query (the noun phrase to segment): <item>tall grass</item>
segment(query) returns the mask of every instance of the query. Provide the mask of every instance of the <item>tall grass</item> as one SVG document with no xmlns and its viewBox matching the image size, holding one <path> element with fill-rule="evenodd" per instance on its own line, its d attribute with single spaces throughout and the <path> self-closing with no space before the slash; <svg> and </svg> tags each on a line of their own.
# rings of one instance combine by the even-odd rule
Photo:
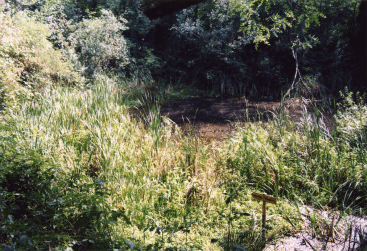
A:
<svg viewBox="0 0 367 251">
<path fill-rule="evenodd" d="M 155 102 L 151 107 L 147 97 L 145 115 L 154 114 L 143 121 L 131 117 L 122 95 L 124 87 L 107 78 L 97 78 L 95 85 L 82 87 L 50 87 L 43 93 L 23 101 L 17 110 L 8 109 L 2 113 L 0 161 L 7 163 L 31 165 L 28 157 L 34 152 L 45 161 L 33 161 L 40 170 L 48 171 L 52 167 L 54 178 L 50 180 L 51 195 L 43 200 L 52 210 L 47 215 L 51 233 L 33 234 L 25 229 L 14 235 L 15 225 L 9 220 L 3 222 L 5 234 L 0 236 L 4 245 L 20 247 L 25 236 L 31 240 L 33 248 L 70 247 L 77 249 L 99 249 L 113 248 L 137 250 L 209 250 L 234 249 L 236 245 L 252 250 L 262 249 L 267 241 L 261 238 L 261 203 L 252 199 L 251 194 L 253 190 L 266 192 L 277 197 L 279 201 L 277 206 L 268 206 L 267 238 L 274 239 L 293 230 L 295 224 L 300 227 L 300 216 L 294 202 L 300 200 L 313 206 L 338 208 L 352 214 L 357 207 L 364 213 L 366 190 L 365 126 L 359 127 L 354 131 L 342 130 L 343 119 L 351 120 L 346 115 L 365 109 L 363 105 L 354 110 L 354 102 L 335 118 L 337 127 L 333 133 L 327 133 L 322 116 L 305 116 L 298 124 L 287 119 L 286 113 L 267 123 L 255 122 L 239 128 L 230 139 L 219 144 L 205 144 L 192 134 L 185 135 L 170 119 L 159 117 L 159 110 Z M 13 219 L 11 213 L 0 208 L 1 218 Z M 16 155 L 25 156 L 23 161 L 14 161 Z M 10 196 L 5 205 L 15 203 Z M 29 217 L 28 221 L 38 222 L 35 218 Z M 9 193 L 2 188 L 0 192 Z"/>
<path fill-rule="evenodd" d="M 354 103 L 350 98 L 344 108 L 339 110 L 337 114 L 332 118 L 325 117 L 318 107 L 314 106 L 310 113 L 306 107 L 302 117 L 299 122 L 291 121 L 288 116 L 284 117 L 284 113 L 274 114 L 274 120 L 265 124 L 261 122 L 248 124 L 244 127 L 238 128 L 237 134 L 233 137 L 229 146 L 228 157 L 229 168 L 236 172 L 240 181 L 275 196 L 279 198 L 300 198 L 306 203 L 322 207 L 327 206 L 340 209 L 350 206 L 366 210 L 366 176 L 367 164 L 365 156 L 366 150 L 366 106 Z"/>
<path fill-rule="evenodd" d="M 3 135 L 13 142 L 24 142 L 28 151 L 33 150 L 41 151 L 44 158 L 50 159 L 56 167 L 58 174 L 68 178 L 69 182 L 60 183 L 55 182 L 53 186 L 68 186 L 57 188 L 67 194 L 58 194 L 64 202 L 62 212 L 73 216 L 64 218 L 77 228 L 86 219 L 93 218 L 93 224 L 98 234 L 108 236 L 116 245 L 125 246 L 131 241 L 136 246 L 156 245 L 160 248 L 176 245 L 184 247 L 197 246 L 207 249 L 217 249 L 210 241 L 210 225 L 215 219 L 210 216 L 209 212 L 214 211 L 221 200 L 221 192 L 216 192 L 218 180 L 216 173 L 216 163 L 220 155 L 218 150 L 200 144 L 199 139 L 185 138 L 167 118 L 160 121 L 149 121 L 151 126 L 146 128 L 146 123 L 137 121 L 130 116 L 126 107 L 121 104 L 119 86 L 105 78 L 105 83 L 99 83 L 92 87 L 78 88 L 56 87 L 46 89 L 44 93 L 24 103 L 19 111 L 13 113 L 10 107 L 3 117 Z M 90 236 L 83 242 L 79 232 L 75 232 L 73 237 L 75 242 L 74 248 L 90 248 L 91 243 L 97 241 Z M 10 141 L 4 141 L 4 154 L 11 145 Z M 73 196 L 80 199 L 78 206 L 72 200 Z M 122 215 L 113 221 L 113 212 Z M 186 229 L 186 234 L 182 230 L 188 225 L 197 230 Z M 199 216 L 206 213 L 208 217 L 203 218 Z M 97 212 L 95 219 L 91 212 Z M 171 236 L 176 232 L 175 239 Z M 69 192 L 69 186 L 74 192 Z"/>
</svg>

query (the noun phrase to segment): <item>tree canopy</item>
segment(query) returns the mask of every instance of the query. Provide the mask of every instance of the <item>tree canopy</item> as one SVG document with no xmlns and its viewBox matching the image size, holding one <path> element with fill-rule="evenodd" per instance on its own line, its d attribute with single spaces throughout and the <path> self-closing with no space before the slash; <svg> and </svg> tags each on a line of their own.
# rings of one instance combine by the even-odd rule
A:
<svg viewBox="0 0 367 251">
<path fill-rule="evenodd" d="M 359 0 L 346 1 L 342 0 L 319 1 L 309 0 L 213 0 L 209 1 L 197 0 L 178 1 L 172 0 L 151 0 L 141 1 L 119 0 L 110 1 L 102 0 L 75 1 L 71 0 L 19 0 L 6 2 L 5 8 L 14 12 L 23 11 L 48 25 L 50 30 L 49 40 L 62 51 L 63 55 L 73 61 L 84 75 L 90 77 L 93 71 L 107 71 L 117 73 L 130 78 L 142 78 L 166 82 L 178 82 L 231 95 L 235 93 L 254 96 L 278 98 L 289 90 L 293 92 L 311 93 L 315 90 L 327 90 L 336 93 L 346 85 L 352 90 L 365 91 L 365 58 L 360 56 L 365 52 L 365 46 L 360 43 L 363 39 L 365 9 Z"/>
</svg>

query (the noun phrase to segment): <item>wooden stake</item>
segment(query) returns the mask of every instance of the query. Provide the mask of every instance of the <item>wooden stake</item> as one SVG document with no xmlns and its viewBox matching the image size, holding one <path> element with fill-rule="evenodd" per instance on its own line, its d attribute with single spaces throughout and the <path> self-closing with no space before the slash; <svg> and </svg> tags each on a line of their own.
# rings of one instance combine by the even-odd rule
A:
<svg viewBox="0 0 367 251">
<path fill-rule="evenodd" d="M 255 199 L 263 201 L 262 214 L 262 236 L 263 240 L 265 240 L 266 232 L 266 202 L 273 203 L 271 204 L 276 204 L 277 201 L 275 197 L 264 194 L 260 194 L 260 193 L 253 192 L 252 195 Z"/>
<path fill-rule="evenodd" d="M 266 228 L 266 202 L 264 199 L 263 203 L 262 214 L 262 234 L 263 240 L 265 240 Z"/>
</svg>

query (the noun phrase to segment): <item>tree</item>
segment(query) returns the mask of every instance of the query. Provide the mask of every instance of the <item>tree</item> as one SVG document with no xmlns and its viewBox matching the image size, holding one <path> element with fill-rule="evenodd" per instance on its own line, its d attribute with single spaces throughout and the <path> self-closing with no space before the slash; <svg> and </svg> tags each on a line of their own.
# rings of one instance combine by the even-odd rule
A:
<svg viewBox="0 0 367 251">
<path fill-rule="evenodd" d="M 232 9 L 234 13 L 240 12 L 242 23 L 240 29 L 253 37 L 253 41 L 258 49 L 259 44 L 269 44 L 272 39 L 276 38 L 286 44 L 290 50 L 295 61 L 295 71 L 292 83 L 285 96 L 288 96 L 300 79 L 302 83 L 302 76 L 300 70 L 300 65 L 305 58 L 307 52 L 320 42 L 320 38 L 324 34 L 316 29 L 327 16 L 326 15 L 331 9 L 335 12 L 339 12 L 347 8 L 353 8 L 360 1 L 356 0 L 347 1 L 339 0 L 321 1 L 311 0 L 232 0 Z M 338 20 L 338 24 L 342 24 L 343 20 Z M 282 35 L 283 39 L 277 38 Z M 340 8 L 342 4 L 345 5 Z"/>
<path fill-rule="evenodd" d="M 102 16 L 100 18 L 84 19 L 82 22 L 75 25 L 75 31 L 69 35 L 68 40 L 70 41 L 70 45 L 75 48 L 78 53 L 80 61 L 86 67 L 87 73 L 90 74 L 97 70 L 105 70 L 109 67 L 114 66 L 113 68 L 123 68 L 128 62 L 128 50 L 126 41 L 121 32 L 128 28 L 123 24 L 127 22 L 121 18 L 119 19 L 115 17 L 111 11 L 101 9 Z"/>
<path fill-rule="evenodd" d="M 240 93 L 246 88 L 244 83 L 247 73 L 247 67 L 242 53 L 244 46 L 250 42 L 247 36 L 243 36 L 243 32 L 239 32 L 239 16 L 229 14 L 229 8 L 230 0 L 215 0 L 192 6 L 180 12 L 176 16 L 176 21 L 171 30 L 174 31 L 175 44 L 170 46 L 176 50 L 172 50 L 173 62 L 168 65 L 173 66 L 177 69 L 178 77 L 182 81 L 200 88 L 210 89 L 216 91 L 220 90 L 221 94 Z"/>
</svg>

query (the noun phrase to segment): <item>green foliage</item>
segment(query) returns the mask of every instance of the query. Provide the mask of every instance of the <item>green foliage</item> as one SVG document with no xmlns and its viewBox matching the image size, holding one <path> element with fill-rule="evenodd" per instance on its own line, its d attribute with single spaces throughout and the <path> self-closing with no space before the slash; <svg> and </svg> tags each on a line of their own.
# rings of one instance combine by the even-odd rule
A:
<svg viewBox="0 0 367 251">
<path fill-rule="evenodd" d="M 350 60 L 352 49 L 349 44 L 355 35 L 356 27 L 356 10 L 361 1 L 344 1 L 336 0 L 324 2 L 320 1 L 279 0 L 275 1 L 259 0 L 232 0 L 232 12 L 241 14 L 241 26 L 240 30 L 253 37 L 253 41 L 257 49 L 261 48 L 262 51 L 269 51 L 278 57 L 273 59 L 267 55 L 268 61 L 275 60 L 282 65 L 289 64 L 289 56 L 293 56 L 296 70 L 294 74 L 281 75 L 290 88 L 286 95 L 299 84 L 303 84 L 302 74 L 309 73 L 316 75 L 322 74 L 323 78 L 319 79 L 323 85 L 331 88 L 334 94 L 345 85 L 348 76 L 355 75 L 354 70 L 359 65 Z M 268 64 L 267 72 L 272 71 L 273 75 L 287 72 L 287 67 L 278 72 L 271 68 L 272 64 Z M 334 52 L 344 50 L 337 59 Z M 262 44 L 272 45 L 270 49 L 262 46 Z M 275 63 L 274 68 L 280 68 Z M 321 64 L 320 59 L 326 61 Z M 333 65 L 325 62 L 334 62 Z M 273 77 L 270 73 L 268 79 Z M 293 79 L 291 84 L 288 79 Z M 352 82 L 347 84 L 352 87 Z"/>
<path fill-rule="evenodd" d="M 180 70 L 169 69 L 164 69 L 173 79 L 177 79 L 177 82 L 190 83 L 191 86 L 223 95 L 227 95 L 242 94 L 248 87 L 248 75 L 249 71 L 248 66 L 244 61 L 243 47 L 250 43 L 251 37 L 239 31 L 239 15 L 231 15 L 229 9 L 230 1 L 226 0 L 222 1 L 208 1 L 181 11 L 172 27 L 175 43 L 180 46 L 183 50 L 166 50 L 172 55 L 178 55 L 171 59 L 167 58 L 171 63 L 168 65 L 178 65 Z"/>
<path fill-rule="evenodd" d="M 116 18 L 111 11 L 101 10 L 101 18 L 84 19 L 83 22 L 79 23 L 75 26 L 75 31 L 70 34 L 68 40 L 70 41 L 70 45 L 78 52 L 79 60 L 86 69 L 86 73 L 90 75 L 99 70 L 106 70 L 110 67 L 120 70 L 128 63 L 128 57 L 127 55 L 128 51 L 126 42 L 124 38 L 121 34 L 121 32 L 127 29 L 125 25 L 126 21 L 121 18 Z"/>
<path fill-rule="evenodd" d="M 237 135 L 233 140 L 228 155 L 228 165 L 231 170 L 235 170 L 238 182 L 245 184 L 273 195 L 277 197 L 300 198 L 308 203 L 323 206 L 343 207 L 347 205 L 364 209 L 367 196 L 365 192 L 366 168 L 367 163 L 365 158 L 366 148 L 365 123 L 366 106 L 350 103 L 350 93 L 344 101 L 349 104 L 346 109 L 337 111 L 335 128 L 326 126 L 325 119 L 317 108 L 313 115 L 308 115 L 303 118 L 298 125 L 286 118 L 279 117 L 274 121 L 264 125 L 255 123 L 240 129 Z"/>
<path fill-rule="evenodd" d="M 0 210 L 0 216 L 3 220 L 1 227 L 0 239 L 2 244 L 6 244 L 8 248 L 17 249 L 24 248 L 33 250 L 35 237 L 43 234 L 52 229 L 54 222 L 55 208 L 47 204 L 53 199 L 54 192 L 52 191 L 51 184 L 54 183 L 54 169 L 49 165 L 40 152 L 27 149 L 19 145 L 4 144 L 4 140 L 1 145 L 0 156 L 0 165 L 1 169 L 0 184 L 1 203 Z M 37 225 L 44 226 L 40 229 Z"/>
<path fill-rule="evenodd" d="M 143 13 L 139 1 L 87 1 L 81 2 L 69 0 L 59 1 L 52 0 L 42 1 L 12 1 L 12 11 L 27 10 L 28 14 L 36 17 L 49 25 L 51 32 L 49 38 L 55 46 L 62 49 L 63 55 L 74 63 L 79 71 L 90 77 L 96 71 L 104 71 L 117 73 L 134 81 L 145 78 L 163 82 L 167 84 L 178 83 L 225 95 L 244 95 L 248 97 L 279 98 L 289 86 L 296 89 L 305 84 L 302 75 L 318 76 L 318 82 L 335 94 L 347 84 L 353 92 L 362 81 L 355 78 L 361 67 L 361 59 L 356 35 L 362 27 L 356 20 L 360 0 L 344 1 L 340 0 L 322 1 L 280 0 L 275 1 L 255 0 L 221 0 L 209 1 L 188 8 L 178 13 L 151 21 Z M 87 39 L 90 34 L 97 43 L 93 43 Z M 298 70 L 294 72 L 295 58 Z M 106 52 L 105 44 L 110 45 Z M 121 21 L 120 17 L 128 21 Z"/>
<path fill-rule="evenodd" d="M 0 18 L 1 22 L 0 29 L 0 100 L 3 105 L 15 105 L 18 99 L 29 98 L 31 93 L 23 86 L 30 86 L 37 90 L 39 90 L 45 86 L 52 85 L 59 82 L 67 84 L 74 84 L 81 81 L 81 77 L 75 72 L 71 63 L 64 60 L 60 52 L 53 49 L 52 45 L 46 38 L 49 32 L 48 27 L 42 23 L 36 22 L 34 18 L 27 17 L 25 13 L 18 13 L 11 17 L 0 11 Z"/>
<path fill-rule="evenodd" d="M 258 48 L 259 43 L 269 44 L 270 37 L 273 36 L 277 37 L 281 33 L 286 32 L 289 27 L 290 29 L 290 36 L 288 42 L 294 46 L 299 39 L 302 42 L 298 45 L 303 49 L 312 48 L 313 41 L 317 42 L 317 40 L 314 36 L 314 34 L 310 34 L 310 29 L 314 26 L 320 26 L 320 18 L 327 18 L 320 10 L 318 4 L 314 1 L 292 1 L 280 0 L 276 1 L 260 0 L 251 1 L 245 0 L 233 0 L 233 6 L 234 11 L 240 11 L 242 20 L 241 30 L 254 35 L 254 42 Z"/>
<path fill-rule="evenodd" d="M 344 146 L 348 149 L 353 148 L 366 149 L 367 143 L 367 106 L 362 103 L 363 97 L 362 99 L 357 92 L 357 98 L 359 98 L 359 102 L 357 104 L 353 99 L 353 93 L 348 91 L 347 87 L 343 93 L 341 90 L 340 94 L 343 99 L 343 101 L 340 105 L 338 112 L 335 117 L 337 128 L 338 138 L 340 141 L 341 146 Z"/>
<path fill-rule="evenodd" d="M 24 0 L 12 1 L 0 15 L 0 97 L 3 110 L 0 116 L 0 241 L 3 249 L 61 249 L 182 250 L 261 249 L 267 240 L 261 240 L 261 204 L 251 198 L 252 189 L 277 196 L 278 205 L 269 207 L 268 238 L 272 240 L 290 232 L 301 223 L 296 204 L 304 203 L 317 207 L 337 209 L 346 214 L 365 213 L 367 192 L 366 105 L 352 100 L 352 93 L 342 92 L 343 101 L 332 121 L 327 121 L 315 102 L 310 114 L 305 106 L 304 116 L 297 123 L 290 120 L 285 109 L 267 123 L 249 123 L 235 132 L 228 140 L 215 144 L 205 144 L 194 134 L 193 126 L 184 133 L 170 120 L 160 116 L 158 100 L 164 95 L 152 77 L 163 80 L 175 90 L 176 80 L 224 94 L 274 97 L 293 76 L 294 59 L 300 58 L 299 72 L 307 73 L 295 90 L 300 95 L 319 98 L 324 94 L 323 83 L 330 87 L 346 65 L 350 54 L 348 30 L 354 17 L 358 1 L 332 0 L 327 7 L 320 1 L 233 1 L 231 10 L 229 0 L 210 1 L 159 20 L 150 21 L 143 15 L 138 1 L 88 1 Z M 143 120 L 129 113 L 128 102 L 138 104 Z M 90 77 L 90 85 L 84 85 L 80 73 Z M 351 70 L 340 81 L 353 75 Z M 218 232 L 224 234 L 214 240 Z M 306 59 L 301 56 L 310 51 Z"/>
<path fill-rule="evenodd" d="M 149 20 L 143 13 L 141 6 L 141 1 L 121 1 L 118 8 L 115 9 L 115 13 L 122 15 L 128 22 L 129 29 L 124 32 L 124 36 L 128 41 L 130 59 L 130 63 L 126 68 L 126 75 L 131 81 L 138 82 L 142 81 L 143 83 L 151 82 L 152 78 L 152 74 L 159 74 L 164 65 L 162 61 L 162 52 L 155 45 L 161 47 L 169 38 L 165 35 L 155 38 L 158 34 L 160 25 L 165 25 L 164 21 L 157 22 Z"/>
</svg>

